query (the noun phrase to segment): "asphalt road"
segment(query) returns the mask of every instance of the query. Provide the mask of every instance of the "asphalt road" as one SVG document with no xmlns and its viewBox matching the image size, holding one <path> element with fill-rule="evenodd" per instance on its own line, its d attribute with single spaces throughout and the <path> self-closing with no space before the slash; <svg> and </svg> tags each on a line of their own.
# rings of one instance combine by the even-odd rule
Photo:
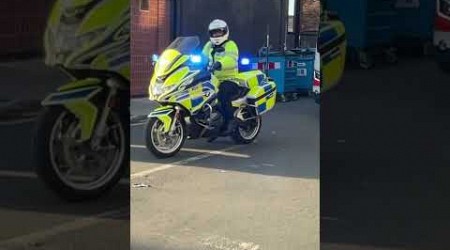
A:
<svg viewBox="0 0 450 250">
<path fill-rule="evenodd" d="M 17 115 L 13 119 L 0 117 L 0 241 L 0 249 L 97 249 L 129 249 L 129 183 L 120 184 L 108 195 L 96 201 L 77 203 L 69 203 L 62 200 L 46 188 L 36 176 L 33 171 L 35 164 L 32 158 L 33 147 L 32 140 L 35 127 L 35 121 L 29 117 L 25 119 Z M 32 102 L 40 99 L 63 82 L 57 82 L 64 79 L 58 72 L 46 68 L 37 59 L 25 62 L 2 64 L 0 66 L 2 84 L 0 98 L 5 103 L 10 103 L 15 101 Z"/>
<path fill-rule="evenodd" d="M 448 125 L 450 121 L 449 103 L 450 77 L 439 70 L 431 59 L 403 58 L 396 66 L 380 66 L 370 70 L 347 69 L 341 84 L 332 91 L 323 95 L 321 106 L 321 245 L 324 249 L 448 249 L 448 231 L 450 221 L 448 191 L 450 132 Z M 359 246 L 354 248 L 348 246 Z"/>
<path fill-rule="evenodd" d="M 183 150 L 176 157 L 166 160 L 157 160 L 144 147 L 142 124 L 133 126 L 131 132 L 131 243 L 132 249 L 212 249 L 240 250 L 247 249 L 319 249 L 319 106 L 311 99 L 305 98 L 291 103 L 278 103 L 274 109 L 263 117 L 263 125 L 261 133 L 254 145 L 236 146 L 227 138 L 222 138 L 210 144 L 203 140 L 187 141 Z"/>
</svg>

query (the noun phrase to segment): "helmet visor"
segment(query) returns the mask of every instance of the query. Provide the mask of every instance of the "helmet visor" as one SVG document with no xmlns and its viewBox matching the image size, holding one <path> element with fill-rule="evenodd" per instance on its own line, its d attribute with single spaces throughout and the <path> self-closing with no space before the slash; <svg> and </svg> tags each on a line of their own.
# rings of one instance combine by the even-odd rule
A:
<svg viewBox="0 0 450 250">
<path fill-rule="evenodd" d="M 225 35 L 226 35 L 227 31 L 227 29 L 226 28 L 222 28 L 220 29 L 214 29 L 209 31 L 210 37 L 214 38 L 221 37 Z"/>
</svg>

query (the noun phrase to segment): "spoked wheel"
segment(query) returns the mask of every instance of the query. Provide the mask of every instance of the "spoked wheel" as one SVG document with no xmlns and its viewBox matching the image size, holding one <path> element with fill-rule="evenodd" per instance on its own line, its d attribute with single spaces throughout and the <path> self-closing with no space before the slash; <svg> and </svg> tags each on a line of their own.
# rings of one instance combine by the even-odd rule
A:
<svg viewBox="0 0 450 250">
<path fill-rule="evenodd" d="M 248 144 L 254 141 L 259 133 L 262 125 L 262 121 L 260 116 L 258 116 L 254 119 L 249 120 L 244 123 L 238 125 L 234 131 L 232 132 L 231 136 L 235 143 L 242 144 Z"/>
<path fill-rule="evenodd" d="M 186 133 L 185 126 L 178 120 L 175 121 L 175 130 L 171 133 L 164 133 L 164 125 L 159 119 L 152 117 L 147 122 L 145 130 L 146 145 L 148 150 L 149 150 L 158 158 L 166 158 L 171 157 L 178 153 L 182 147 L 185 141 L 186 137 Z"/>
<path fill-rule="evenodd" d="M 41 118 L 40 129 L 36 143 L 38 165 L 36 170 L 38 174 L 45 182 L 48 186 L 64 198 L 70 200 L 80 200 L 97 197 L 108 191 L 118 182 L 122 175 L 126 165 L 126 151 L 127 145 L 125 126 L 118 115 L 113 112 L 111 112 L 107 120 L 106 129 L 103 135 L 99 140 L 98 146 L 94 148 L 90 141 L 82 142 L 80 139 L 81 133 L 79 120 L 69 112 L 62 108 L 51 108 Z"/>
</svg>

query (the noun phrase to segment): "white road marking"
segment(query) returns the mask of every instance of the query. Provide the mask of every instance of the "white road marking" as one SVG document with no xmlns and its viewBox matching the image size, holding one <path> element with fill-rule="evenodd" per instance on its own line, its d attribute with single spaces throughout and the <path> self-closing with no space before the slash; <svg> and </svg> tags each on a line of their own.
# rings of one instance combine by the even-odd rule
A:
<svg viewBox="0 0 450 250">
<path fill-rule="evenodd" d="M 208 247 L 219 250 L 257 250 L 261 249 L 259 245 L 252 242 L 243 242 L 235 240 L 230 239 L 225 237 L 219 236 L 213 235 L 215 236 L 210 236 L 206 237 L 201 240 L 202 244 Z"/>
<path fill-rule="evenodd" d="M 212 154 L 225 156 L 243 158 L 251 158 L 251 156 L 244 154 L 242 154 L 230 152 L 216 151 L 212 151 L 204 149 L 187 148 L 183 148 L 179 151 L 188 152 L 199 153 L 208 154 Z M 146 149 L 146 146 L 142 145 L 130 145 L 131 148 L 137 148 Z"/>
<path fill-rule="evenodd" d="M 27 243 L 47 238 L 68 232 L 82 229 L 108 220 L 106 217 L 122 214 L 122 209 L 109 211 L 92 216 L 80 219 L 53 227 L 46 230 L 42 230 L 25 235 L 20 236 L 3 241 L 0 242 L 0 246 L 7 246 Z M 195 161 L 208 158 L 212 156 L 225 153 L 227 151 L 233 150 L 245 146 L 243 145 L 236 145 L 217 151 L 208 151 L 204 154 L 199 155 L 169 164 L 163 165 L 157 168 L 135 173 L 130 175 L 130 179 L 134 179 L 138 177 L 146 176 L 152 173 L 175 167 Z M 227 243 L 220 248 L 222 250 L 258 250 L 260 246 L 253 243 L 239 242 L 226 239 Z M 6 171 L 0 171 L 0 177 L 39 178 L 34 172 Z M 216 241 L 215 241 L 210 238 L 204 243 L 212 246 L 219 246 Z M 129 184 L 129 180 L 122 179 L 121 181 Z"/>
<path fill-rule="evenodd" d="M 5 126 L 16 125 L 28 123 L 33 122 L 35 121 L 37 117 L 30 117 L 32 118 L 27 118 L 15 120 L 9 121 L 0 121 L 0 126 Z"/>
<path fill-rule="evenodd" d="M 140 122 L 142 123 L 131 123 L 130 126 L 140 126 L 145 124 L 145 122 Z"/>
<path fill-rule="evenodd" d="M 28 171 L 14 171 L 0 170 L 0 177 L 5 177 L 24 178 L 37 179 L 38 177 L 36 173 Z M 129 179 L 121 179 L 119 182 L 119 184 L 125 184 L 123 185 L 130 184 L 130 183 Z"/>
<path fill-rule="evenodd" d="M 19 236 L 9 239 L 0 242 L 0 246 L 4 246 L 25 245 L 29 243 L 44 239 L 64 233 L 77 230 L 91 226 L 102 222 L 106 222 L 112 219 L 107 217 L 113 217 L 117 215 L 122 215 L 124 208 L 126 212 L 130 207 L 122 207 L 122 208 L 105 212 L 95 215 L 79 219 L 56 226 L 50 228 L 45 230 L 41 230 L 28 234 Z"/>
<path fill-rule="evenodd" d="M 171 163 L 162 165 L 158 167 L 143 171 L 134 173 L 130 175 L 130 179 L 132 180 L 141 177 L 145 177 L 153 173 L 172 168 L 192 162 L 208 158 L 218 154 L 222 153 L 243 147 L 245 145 L 235 145 L 221 150 L 213 151 L 209 151 L 206 153 L 191 157 L 186 159 Z M 152 166 L 155 164 L 152 164 L 144 162 L 140 162 L 140 164 L 145 165 Z M 137 161 L 133 161 L 131 162 L 135 162 Z"/>
</svg>

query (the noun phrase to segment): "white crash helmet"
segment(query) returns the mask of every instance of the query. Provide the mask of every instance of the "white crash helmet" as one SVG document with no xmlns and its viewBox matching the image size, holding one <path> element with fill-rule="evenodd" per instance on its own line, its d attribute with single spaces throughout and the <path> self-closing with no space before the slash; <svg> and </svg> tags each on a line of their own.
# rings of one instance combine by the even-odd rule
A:
<svg viewBox="0 0 450 250">
<path fill-rule="evenodd" d="M 209 25 L 209 34 L 211 43 L 215 45 L 220 45 L 226 41 L 227 40 L 228 40 L 229 35 L 229 31 L 228 26 L 226 22 L 222 20 L 217 19 L 212 21 Z"/>
</svg>

